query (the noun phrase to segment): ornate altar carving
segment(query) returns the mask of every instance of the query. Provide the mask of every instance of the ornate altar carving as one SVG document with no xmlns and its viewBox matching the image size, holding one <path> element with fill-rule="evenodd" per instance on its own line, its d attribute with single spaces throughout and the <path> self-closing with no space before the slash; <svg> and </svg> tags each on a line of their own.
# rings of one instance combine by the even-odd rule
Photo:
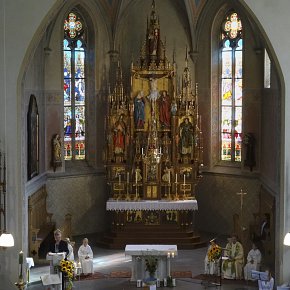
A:
<svg viewBox="0 0 290 290">
<path fill-rule="evenodd" d="M 108 184 L 110 188 L 110 200 L 135 202 L 147 200 L 157 200 L 173 201 L 195 199 L 195 187 L 201 176 L 200 171 L 203 161 L 203 147 L 202 142 L 201 119 L 198 109 L 198 94 L 197 85 L 192 85 L 190 70 L 188 64 L 187 51 L 181 87 L 177 93 L 176 78 L 176 66 L 175 61 L 171 64 L 166 56 L 166 45 L 161 39 L 159 19 L 156 12 L 155 2 L 153 0 L 151 14 L 147 26 L 146 38 L 142 47 L 138 63 L 131 63 L 131 84 L 130 93 L 126 94 L 123 87 L 122 73 L 120 62 L 118 64 L 116 85 L 113 93 L 108 95 L 107 136 L 107 145 L 105 149 L 105 159 Z M 123 213 L 117 212 L 113 223 L 121 224 L 142 222 L 146 225 L 158 225 L 163 222 L 176 223 L 186 220 L 184 212 L 179 211 L 155 212 L 143 213 L 136 211 L 132 214 L 130 210 Z M 184 224 L 191 225 L 190 218 Z"/>
<path fill-rule="evenodd" d="M 196 185 L 200 177 L 200 166 L 202 166 L 202 142 L 201 119 L 198 110 L 198 95 L 197 86 L 192 86 L 190 70 L 188 64 L 187 53 L 180 92 L 177 94 L 175 63 L 171 64 L 166 57 L 166 46 L 161 39 L 159 19 L 156 12 L 155 2 L 153 1 L 151 14 L 147 27 L 146 38 L 142 47 L 139 62 L 131 65 L 131 88 L 130 95 L 126 95 L 124 91 L 120 61 L 118 64 L 116 85 L 113 93 L 108 96 L 107 134 L 108 140 L 106 151 L 106 161 L 108 177 L 112 198 L 120 200 L 126 199 L 131 200 L 147 199 L 151 200 L 170 199 L 181 199 L 194 198 Z"/>
</svg>

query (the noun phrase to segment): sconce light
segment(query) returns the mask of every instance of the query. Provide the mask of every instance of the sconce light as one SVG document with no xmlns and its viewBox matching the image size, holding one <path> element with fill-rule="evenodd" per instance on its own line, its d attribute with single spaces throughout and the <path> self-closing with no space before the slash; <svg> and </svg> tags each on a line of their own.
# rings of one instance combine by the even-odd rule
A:
<svg viewBox="0 0 290 290">
<path fill-rule="evenodd" d="M 0 234 L 1 232 L 0 239 L 0 247 L 10 247 L 14 246 L 14 239 L 11 233 L 8 233 L 6 229 L 6 165 L 5 156 L 4 154 L 3 173 L 3 181 L 2 178 L 2 154 L 0 151 Z M 2 223 L 2 219 L 3 217 L 3 221 Z"/>
<path fill-rule="evenodd" d="M 283 244 L 287 246 L 290 246 L 290 232 L 289 232 L 285 235 Z"/>
</svg>

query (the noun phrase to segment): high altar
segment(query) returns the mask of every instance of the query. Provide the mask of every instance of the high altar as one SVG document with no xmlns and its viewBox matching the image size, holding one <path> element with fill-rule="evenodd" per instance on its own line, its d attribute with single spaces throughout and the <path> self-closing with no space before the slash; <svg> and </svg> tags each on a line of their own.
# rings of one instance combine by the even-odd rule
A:
<svg viewBox="0 0 290 290">
<path fill-rule="evenodd" d="M 136 232 L 139 239 L 138 228 L 144 235 L 142 240 L 150 242 L 155 230 L 155 237 L 159 243 L 165 243 L 174 237 L 176 230 L 185 233 L 192 230 L 194 221 L 194 210 L 198 210 L 195 198 L 195 188 L 201 177 L 200 170 L 203 164 L 203 147 L 202 142 L 201 119 L 198 109 L 198 89 L 197 84 L 193 85 L 186 52 L 185 65 L 179 88 L 177 88 L 177 80 L 175 59 L 171 64 L 166 56 L 166 47 L 161 38 L 159 19 L 157 14 L 154 0 L 153 0 L 151 14 L 147 24 L 146 38 L 140 53 L 138 64 L 131 63 L 131 84 L 130 93 L 126 94 L 123 87 L 122 73 L 120 63 L 118 64 L 116 85 L 113 93 L 108 95 L 108 112 L 106 121 L 107 137 L 107 145 L 105 149 L 105 158 L 110 197 L 107 203 L 107 209 L 112 215 L 112 230 L 116 236 L 121 232 L 128 232 L 127 241 L 116 243 L 114 247 L 123 246 L 131 242 L 136 245 Z M 157 238 L 157 232 L 161 232 L 166 229 L 168 233 L 166 242 L 164 237 Z M 130 240 L 130 231 L 135 235 L 135 239 Z M 151 230 L 146 239 L 146 233 Z"/>
</svg>

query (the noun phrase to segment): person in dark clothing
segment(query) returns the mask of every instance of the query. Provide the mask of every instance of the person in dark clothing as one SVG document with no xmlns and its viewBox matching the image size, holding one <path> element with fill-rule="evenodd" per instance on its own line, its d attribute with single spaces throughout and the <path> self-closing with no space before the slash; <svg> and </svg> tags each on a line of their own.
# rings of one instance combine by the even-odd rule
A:
<svg viewBox="0 0 290 290">
<path fill-rule="evenodd" d="M 65 252 L 66 254 L 66 258 L 69 253 L 69 251 L 67 242 L 61 239 L 61 231 L 58 229 L 54 231 L 54 233 L 55 243 L 51 244 L 49 248 L 49 252 L 54 253 L 58 253 Z"/>
</svg>

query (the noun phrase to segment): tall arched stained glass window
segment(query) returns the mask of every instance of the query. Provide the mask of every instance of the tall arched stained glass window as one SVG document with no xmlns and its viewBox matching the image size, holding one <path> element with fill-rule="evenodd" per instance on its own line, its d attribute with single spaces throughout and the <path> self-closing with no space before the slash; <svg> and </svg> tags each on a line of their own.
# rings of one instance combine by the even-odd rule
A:
<svg viewBox="0 0 290 290">
<path fill-rule="evenodd" d="M 80 159 L 85 159 L 85 98 L 86 94 L 85 87 L 86 82 L 85 67 L 85 53 L 84 30 L 83 23 L 77 13 L 71 12 L 65 20 L 64 25 L 63 58 L 64 56 L 64 142 L 65 160 Z"/>
<path fill-rule="evenodd" d="M 221 90 L 220 94 L 221 114 L 221 161 L 232 161 L 241 162 L 242 124 L 242 110 L 243 88 L 243 50 L 242 27 L 241 21 L 237 13 L 231 11 L 228 15 L 222 25 L 221 40 L 221 75 L 220 84 Z"/>
</svg>

